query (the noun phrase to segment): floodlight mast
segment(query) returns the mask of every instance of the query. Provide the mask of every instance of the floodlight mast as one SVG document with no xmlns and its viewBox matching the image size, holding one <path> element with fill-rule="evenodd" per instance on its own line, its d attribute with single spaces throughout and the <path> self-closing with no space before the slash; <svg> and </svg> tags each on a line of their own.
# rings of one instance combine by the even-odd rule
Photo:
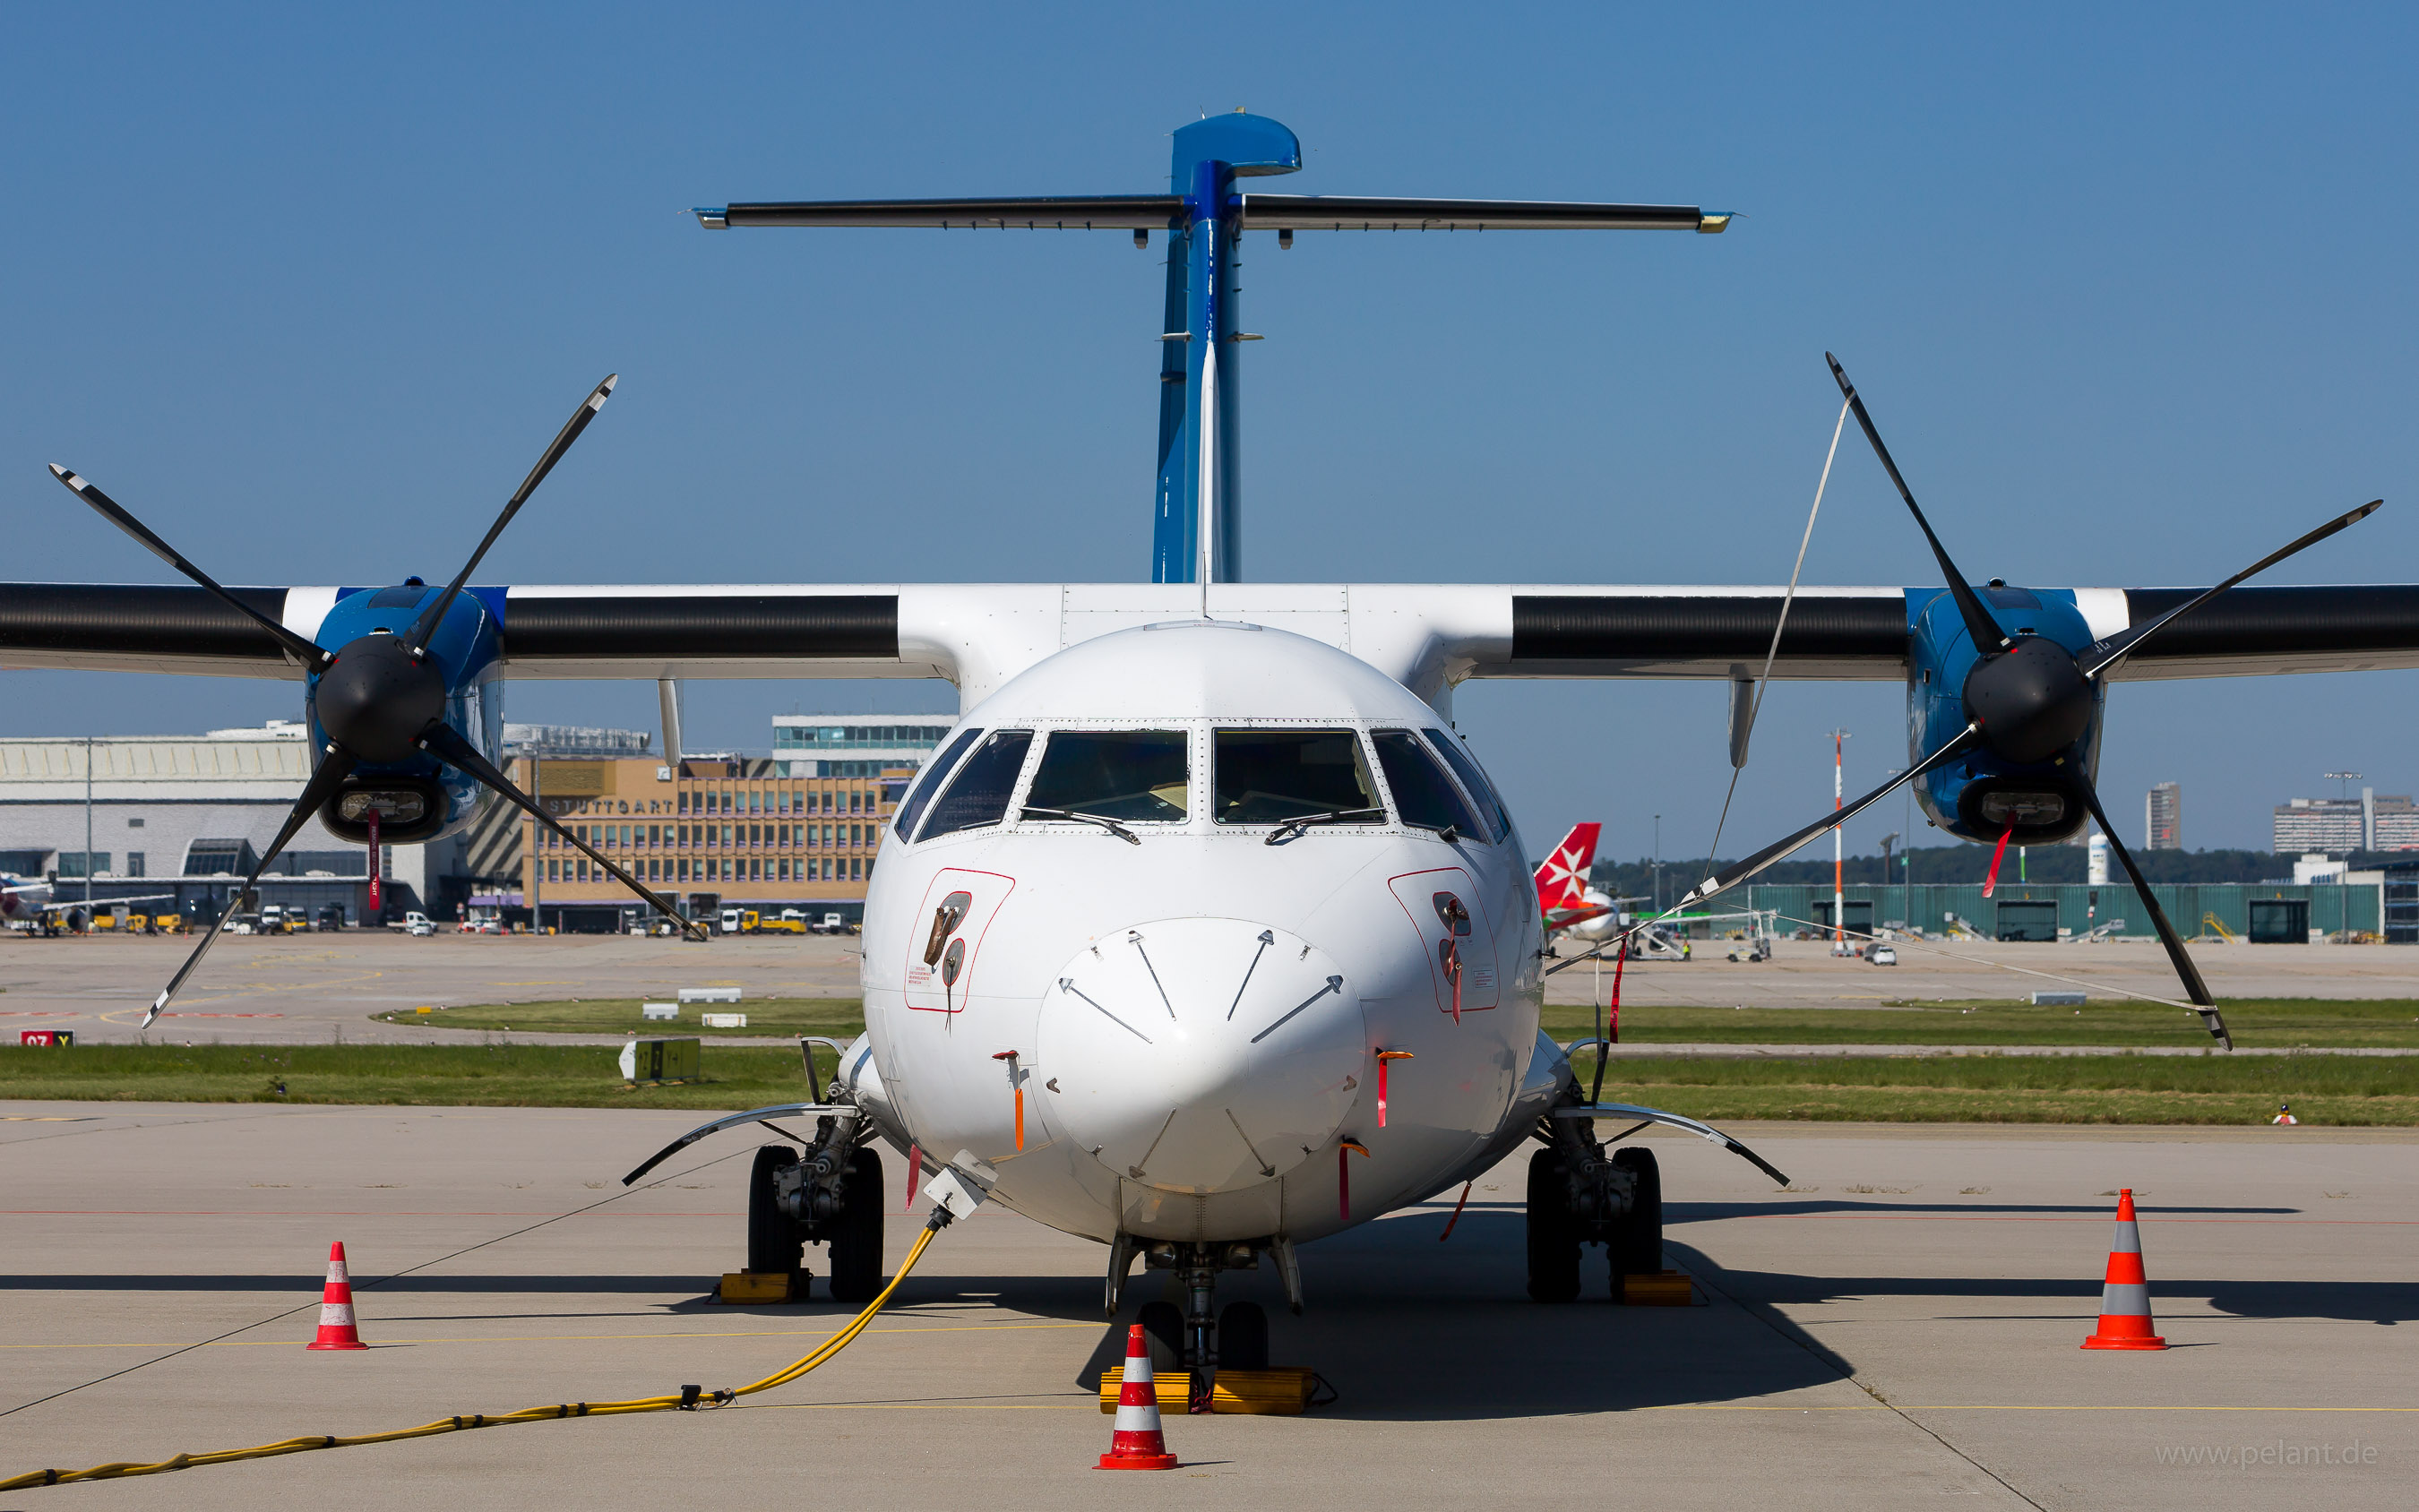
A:
<svg viewBox="0 0 2419 1512">
<path fill-rule="evenodd" d="M 1689 207 L 1587 203 L 1281 195 L 1237 193 L 1236 179 L 1299 172 L 1302 153 L 1294 133 L 1278 122 L 1240 111 L 1191 122 L 1176 131 L 1167 194 L 746 203 L 695 210 L 706 229 L 761 226 L 864 226 L 1025 229 L 1126 229 L 1144 247 L 1154 230 L 1169 238 L 1160 377 L 1161 403 L 1150 580 L 1161 583 L 1241 581 L 1239 346 L 1258 336 L 1240 330 L 1238 250 L 1243 231 L 1269 228 L 1288 247 L 1297 230 L 1470 231 L 1528 229 L 1656 229 L 1720 233 L 1732 217 Z"/>
</svg>

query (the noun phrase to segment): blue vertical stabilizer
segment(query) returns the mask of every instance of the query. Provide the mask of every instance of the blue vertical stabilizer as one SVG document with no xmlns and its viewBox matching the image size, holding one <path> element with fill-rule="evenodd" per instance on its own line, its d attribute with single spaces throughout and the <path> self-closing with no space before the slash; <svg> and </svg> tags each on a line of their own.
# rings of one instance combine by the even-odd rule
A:
<svg viewBox="0 0 2419 1512">
<path fill-rule="evenodd" d="M 1183 199 L 1182 231 L 1172 235 L 1167 268 L 1152 578 L 1157 582 L 1200 581 L 1204 519 L 1208 524 L 1210 581 L 1236 581 L 1240 577 L 1239 318 L 1240 207 L 1233 190 L 1234 178 L 1296 172 L 1302 164 L 1298 139 L 1277 122 L 1240 112 L 1196 121 L 1175 131 L 1170 188 Z"/>
<path fill-rule="evenodd" d="M 1235 179 L 1299 172 L 1302 151 L 1293 131 L 1277 122 L 1239 111 L 1193 122 L 1174 131 L 1170 186 L 1166 193 L 732 203 L 694 210 L 703 227 L 857 227 L 1123 231 L 1144 247 L 1154 231 L 1169 237 L 1162 334 L 1161 401 L 1151 578 L 1155 583 L 1241 580 L 1240 455 L 1240 250 L 1245 230 L 1272 230 L 1284 247 L 1301 231 L 1468 232 L 1559 229 L 1722 232 L 1732 217 L 1690 207 L 1579 202 L 1290 195 L 1239 192 Z"/>
</svg>

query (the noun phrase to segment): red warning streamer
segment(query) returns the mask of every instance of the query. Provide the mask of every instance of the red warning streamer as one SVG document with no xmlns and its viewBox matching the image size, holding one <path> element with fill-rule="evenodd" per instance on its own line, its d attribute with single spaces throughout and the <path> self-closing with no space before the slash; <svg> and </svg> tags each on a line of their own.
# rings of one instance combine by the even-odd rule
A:
<svg viewBox="0 0 2419 1512">
<path fill-rule="evenodd" d="M 1467 1202 L 1474 1182 L 1474 1178 L 1470 1181 L 1466 1181 L 1464 1189 L 1447 1224 L 1439 1236 L 1440 1243 L 1449 1239 Z"/>
<path fill-rule="evenodd" d="M 1022 1077 L 1018 1068 L 1019 1053 L 1013 1049 L 994 1054 L 993 1060 L 1007 1062 L 1013 1093 L 1014 1123 L 1014 1148 L 1021 1151 L 1025 1147 L 1025 1100 Z"/>
<path fill-rule="evenodd" d="M 1414 1058 L 1412 1052 L 1381 1050 L 1377 1052 L 1378 1071 L 1378 1122 L 1379 1127 L 1386 1127 L 1389 1103 L 1389 1063 L 1395 1058 Z"/>
<path fill-rule="evenodd" d="M 2012 826 L 2004 833 L 1996 845 L 1982 891 L 1982 896 L 1987 899 L 1993 896 L 2001 864 L 2012 831 Z"/>
<path fill-rule="evenodd" d="M 1366 1148 L 1355 1141 L 1348 1139 L 1339 1143 L 1338 1157 L 1338 1193 L 1340 1220 L 1350 1223 L 1348 1172 L 1348 1158 L 1351 1153 L 1357 1152 L 1365 1158 L 1369 1153 Z"/>
</svg>

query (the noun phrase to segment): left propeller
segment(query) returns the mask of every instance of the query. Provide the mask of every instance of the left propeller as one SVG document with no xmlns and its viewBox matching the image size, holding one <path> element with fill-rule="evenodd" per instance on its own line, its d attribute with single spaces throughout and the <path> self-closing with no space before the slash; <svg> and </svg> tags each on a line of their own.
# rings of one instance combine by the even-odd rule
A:
<svg viewBox="0 0 2419 1512">
<path fill-rule="evenodd" d="M 1841 363 L 1826 353 L 1834 380 L 1935 556 L 1976 656 L 1961 687 L 1964 729 L 1882 786 L 1736 863 L 1717 869 L 1674 906 L 1684 907 L 1740 884 L 1880 799 L 1962 756 L 1980 751 L 2018 766 L 2057 764 L 2114 851 L 2145 906 L 2192 1004 L 2212 1036 L 2231 1050 L 2230 1035 L 2201 976 L 2134 859 L 2104 814 L 2085 761 L 2069 760 L 2080 752 L 2095 720 L 2101 682 L 2116 665 L 2185 613 L 2257 574 L 2367 517 L 2383 502 L 2375 500 L 2327 522 L 2151 622 L 2076 650 L 2023 627 L 2011 634 L 2002 626 L 1934 533 Z"/>
<path fill-rule="evenodd" d="M 268 869 L 313 815 L 332 801 L 358 768 L 407 763 L 424 754 L 451 765 L 519 808 L 698 938 L 704 931 L 658 894 L 548 814 L 443 717 L 450 691 L 445 671 L 429 645 L 486 551 L 609 398 L 619 378 L 609 375 L 594 388 L 554 439 L 454 579 L 429 600 L 403 636 L 379 628 L 331 651 L 267 616 L 209 577 L 85 477 L 54 463 L 50 469 L 62 484 L 146 548 L 259 625 L 307 673 L 317 725 L 327 737 L 302 793 L 278 833 L 235 895 L 250 894 Z M 213 944 L 237 906 L 230 902 L 146 1013 L 146 1028 L 163 1011 Z"/>
</svg>

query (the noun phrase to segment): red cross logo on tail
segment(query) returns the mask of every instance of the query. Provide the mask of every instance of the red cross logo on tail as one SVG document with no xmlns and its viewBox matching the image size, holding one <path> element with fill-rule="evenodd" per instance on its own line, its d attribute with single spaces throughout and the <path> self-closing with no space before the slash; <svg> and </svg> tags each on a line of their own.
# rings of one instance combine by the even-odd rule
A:
<svg viewBox="0 0 2419 1512">
<path fill-rule="evenodd" d="M 1534 878 L 1541 911 L 1550 919 L 1557 912 L 1584 908 L 1587 881 L 1601 826 L 1596 823 L 1575 824 L 1555 851 L 1535 870 Z"/>
</svg>

